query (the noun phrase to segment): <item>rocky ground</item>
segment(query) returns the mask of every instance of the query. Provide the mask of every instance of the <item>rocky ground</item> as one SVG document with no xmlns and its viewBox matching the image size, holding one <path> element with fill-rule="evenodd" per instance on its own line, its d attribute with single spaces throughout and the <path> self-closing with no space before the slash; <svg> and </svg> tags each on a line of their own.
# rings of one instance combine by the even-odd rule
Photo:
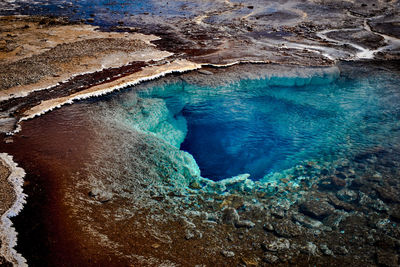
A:
<svg viewBox="0 0 400 267">
<path fill-rule="evenodd" d="M 129 8 L 110 11 L 120 3 L 96 7 L 87 15 L 78 1 L 60 3 L 54 11 L 61 17 L 53 18 L 42 16 L 0 16 L 0 120 L 2 133 L 13 131 L 18 121 L 36 107 L 37 115 L 42 112 L 40 105 L 44 100 L 56 100 L 97 87 L 102 88 L 141 71 L 151 77 L 153 70 L 163 65 L 166 71 L 181 70 L 166 65 L 183 59 L 191 69 L 207 65 L 228 65 L 240 62 L 255 62 L 315 66 L 331 66 L 342 60 L 375 60 L 395 62 L 399 60 L 399 5 L 397 1 L 272 1 L 193 1 L 156 3 L 149 9 L 131 13 Z M 370 152 L 318 169 L 311 163 L 304 163 L 293 175 L 313 175 L 317 178 L 300 200 L 291 205 L 281 199 L 278 187 L 276 196 L 256 195 L 240 192 L 227 196 L 198 194 L 193 200 L 180 202 L 180 195 L 152 195 L 149 202 L 159 205 L 158 211 L 169 216 L 157 218 L 153 211 L 144 210 L 126 221 L 126 228 L 112 222 L 103 227 L 104 219 L 90 213 L 100 206 L 104 212 L 119 217 L 115 212 L 124 200 L 102 193 L 86 185 L 75 189 L 73 178 L 69 190 L 76 189 L 82 196 L 89 220 L 77 219 L 78 224 L 91 225 L 81 237 L 75 233 L 78 243 L 105 263 L 110 263 L 102 253 L 119 247 L 109 259 L 115 260 L 119 252 L 127 256 L 134 247 L 139 254 L 120 259 L 120 263 L 173 264 L 192 265 L 199 264 L 214 265 L 223 262 L 227 265 L 329 265 L 342 264 L 398 266 L 399 244 L 399 214 L 398 151 L 378 147 Z M 32 3 L 28 6 L 22 1 L 3 1 L 1 14 L 48 14 L 45 5 Z M 140 241 L 120 246 L 112 242 L 123 231 L 129 232 Z M 100 229 L 109 232 L 119 229 L 109 240 L 101 240 L 100 250 L 93 233 Z M 184 209 L 177 213 L 169 202 L 182 203 Z M 149 234 L 148 225 L 163 231 Z M 201 184 L 193 184 L 191 189 L 201 191 Z M 78 216 L 83 210 L 72 210 L 69 214 Z M 3 187 L 5 200 L 13 199 L 6 195 L 7 187 Z M 194 75 L 209 75 L 208 69 Z M 13 139 L 4 135 L 5 142 L 11 143 Z"/>
</svg>

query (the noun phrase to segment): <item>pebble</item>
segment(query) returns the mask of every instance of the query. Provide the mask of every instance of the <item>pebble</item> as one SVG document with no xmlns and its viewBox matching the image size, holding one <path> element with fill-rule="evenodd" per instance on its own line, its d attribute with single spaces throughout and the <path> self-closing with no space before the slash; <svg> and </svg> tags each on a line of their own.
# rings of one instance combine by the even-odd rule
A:
<svg viewBox="0 0 400 267">
<path fill-rule="evenodd" d="M 277 256 L 270 253 L 266 253 L 265 255 L 264 253 L 263 260 L 264 262 L 272 264 L 276 263 L 280 260 L 279 259 Z"/>
<path fill-rule="evenodd" d="M 236 227 L 240 228 L 244 227 L 242 228 L 253 228 L 255 225 L 256 224 L 251 221 L 247 220 L 240 220 L 236 222 L 235 225 Z"/>
<path fill-rule="evenodd" d="M 324 255 L 331 256 L 333 255 L 333 253 L 328 247 L 326 244 L 321 244 L 320 247 L 320 249 Z"/>
<path fill-rule="evenodd" d="M 279 251 L 286 250 L 290 248 L 290 243 L 288 239 L 282 238 L 278 238 L 274 240 L 269 240 L 262 244 L 262 248 L 267 251 L 272 251 L 274 252 Z"/>
<path fill-rule="evenodd" d="M 226 257 L 230 258 L 235 256 L 235 253 L 233 251 L 223 250 L 222 249 L 221 254 L 225 257 Z"/>
</svg>

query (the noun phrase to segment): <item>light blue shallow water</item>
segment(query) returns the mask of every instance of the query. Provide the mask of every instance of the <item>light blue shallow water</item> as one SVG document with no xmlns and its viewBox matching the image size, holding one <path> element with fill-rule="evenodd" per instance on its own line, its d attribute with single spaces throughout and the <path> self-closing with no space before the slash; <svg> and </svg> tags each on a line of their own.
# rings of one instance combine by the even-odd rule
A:
<svg viewBox="0 0 400 267">
<path fill-rule="evenodd" d="M 290 168 L 300 161 L 309 159 L 326 160 L 341 156 L 348 157 L 374 146 L 390 146 L 400 136 L 400 94 L 398 86 L 399 79 L 395 77 L 375 76 L 351 79 L 340 77 L 330 84 L 328 79 L 315 85 L 291 86 L 294 78 L 281 78 L 278 83 L 267 79 L 247 80 L 214 88 L 181 82 L 150 88 L 140 93 L 142 98 L 165 103 L 169 113 L 167 120 L 180 132 L 178 145 L 185 138 L 179 148 L 192 154 L 200 168 L 202 176 L 216 180 L 230 177 L 243 173 L 251 173 L 251 178 L 257 180 L 269 173 Z M 170 130 L 160 130 L 158 125 L 157 132 L 168 132 L 175 136 Z"/>
</svg>

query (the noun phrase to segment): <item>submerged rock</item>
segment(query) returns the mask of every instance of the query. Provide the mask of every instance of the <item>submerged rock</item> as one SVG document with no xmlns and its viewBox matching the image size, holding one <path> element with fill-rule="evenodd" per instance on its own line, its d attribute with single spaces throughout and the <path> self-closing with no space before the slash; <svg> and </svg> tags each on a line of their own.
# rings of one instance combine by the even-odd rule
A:
<svg viewBox="0 0 400 267">
<path fill-rule="evenodd" d="M 222 218 L 222 222 L 226 224 L 236 224 L 240 219 L 240 217 L 236 210 L 232 208 L 228 207 L 223 210 Z"/>
<path fill-rule="evenodd" d="M 223 250 L 222 249 L 221 254 L 225 257 L 226 257 L 230 258 L 235 256 L 235 253 L 233 251 Z"/>
<path fill-rule="evenodd" d="M 290 243 L 288 239 L 282 238 L 277 238 L 277 239 L 265 241 L 262 245 L 262 248 L 267 251 L 278 252 L 276 251 L 288 250 L 290 247 Z"/>
<path fill-rule="evenodd" d="M 305 214 L 317 219 L 322 219 L 326 217 L 332 213 L 334 209 L 331 205 L 324 201 L 310 200 L 312 201 L 307 201 L 302 203 L 300 206 L 300 211 Z"/>
</svg>

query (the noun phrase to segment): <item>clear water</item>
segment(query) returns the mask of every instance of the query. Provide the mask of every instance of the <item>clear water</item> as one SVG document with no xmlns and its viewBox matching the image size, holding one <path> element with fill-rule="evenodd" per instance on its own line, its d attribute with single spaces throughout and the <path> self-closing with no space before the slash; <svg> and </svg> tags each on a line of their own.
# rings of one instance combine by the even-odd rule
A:
<svg viewBox="0 0 400 267">
<path fill-rule="evenodd" d="M 200 168 L 202 177 L 218 180 L 249 172 L 252 179 L 258 180 L 271 172 L 280 171 L 291 167 L 303 160 L 315 159 L 319 160 L 352 155 L 374 146 L 388 146 L 397 141 L 400 134 L 400 89 L 396 85 L 400 80 L 396 77 L 377 76 L 352 79 L 342 77 L 331 83 L 301 86 L 284 86 L 291 83 L 284 79 L 278 84 L 266 79 L 246 80 L 216 88 L 191 84 L 184 82 L 149 88 L 139 94 L 144 99 L 155 99 L 164 101 L 169 113 L 169 121 L 179 121 L 180 132 L 187 134 L 179 148 L 192 154 Z M 186 127 L 182 126 L 182 119 L 186 119 Z"/>
</svg>

